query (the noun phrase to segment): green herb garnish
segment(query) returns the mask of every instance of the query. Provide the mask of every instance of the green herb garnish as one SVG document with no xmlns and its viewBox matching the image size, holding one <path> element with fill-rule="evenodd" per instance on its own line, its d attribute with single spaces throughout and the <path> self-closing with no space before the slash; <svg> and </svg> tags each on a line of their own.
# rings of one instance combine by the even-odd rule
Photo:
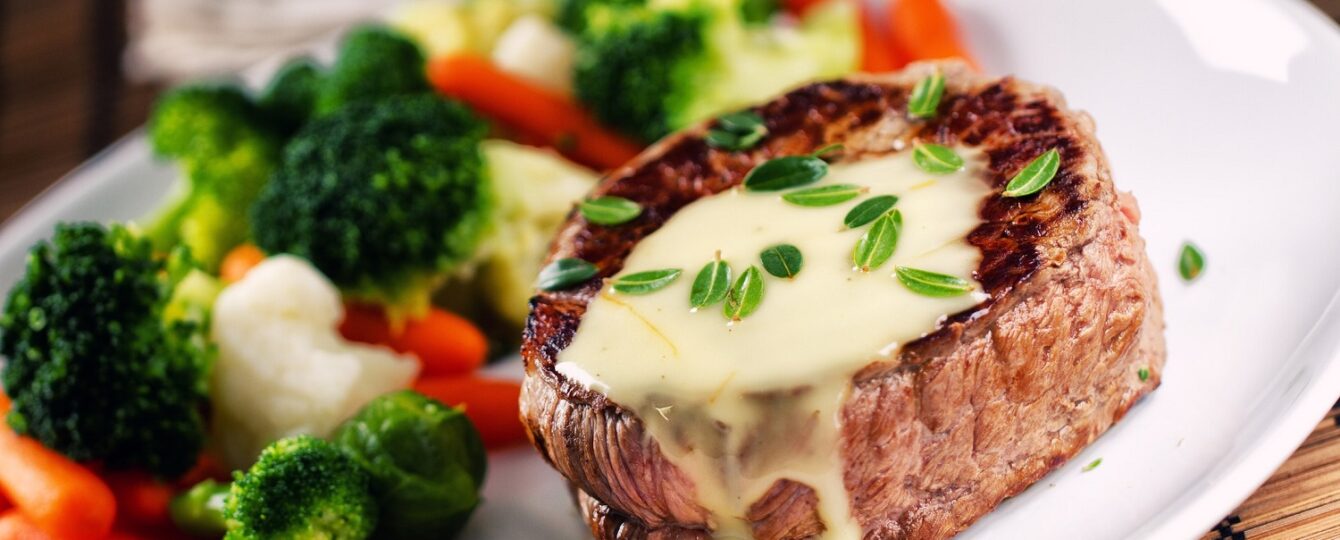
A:
<svg viewBox="0 0 1340 540">
<path fill-rule="evenodd" d="M 729 290 L 725 298 L 723 311 L 725 316 L 733 321 L 741 320 L 754 312 L 762 300 L 764 289 L 762 274 L 756 266 L 752 265 L 739 276 Z"/>
<path fill-rule="evenodd" d="M 1102 458 L 1097 458 L 1089 463 L 1082 467 L 1082 472 L 1088 472 L 1093 470 L 1097 468 L 1103 462 Z"/>
<path fill-rule="evenodd" d="M 708 145 L 716 148 L 733 151 L 740 151 L 750 149 L 759 143 L 769 133 L 762 117 L 752 111 L 742 111 L 719 116 L 716 125 L 710 129 L 704 139 Z"/>
<path fill-rule="evenodd" d="M 651 293 L 667 286 L 676 280 L 682 273 L 682 269 L 661 269 L 640 272 L 618 277 L 611 281 L 611 286 L 616 292 L 633 295 L 641 295 Z"/>
<path fill-rule="evenodd" d="M 852 253 L 853 261 L 862 272 L 867 272 L 873 268 L 877 268 L 889 259 L 895 250 L 902 226 L 903 220 L 901 212 L 897 210 L 893 210 L 878 217 L 857 243 Z"/>
<path fill-rule="evenodd" d="M 943 94 L 945 81 L 942 73 L 937 69 L 934 73 L 924 78 L 915 85 L 909 98 L 908 107 L 908 114 L 914 118 L 927 118 L 935 116 Z"/>
<path fill-rule="evenodd" d="M 972 284 L 966 280 L 958 277 L 912 268 L 899 266 L 895 268 L 895 274 L 899 281 L 910 290 L 922 295 L 936 297 L 949 297 L 958 296 L 970 292 L 973 288 Z"/>
<path fill-rule="evenodd" d="M 555 291 L 565 289 L 588 280 L 597 275 L 598 269 L 592 264 L 579 258 L 563 258 L 554 261 L 541 270 L 537 279 L 536 288 L 547 291 Z"/>
<path fill-rule="evenodd" d="M 819 148 L 810 154 L 811 157 L 820 158 L 825 158 L 830 154 L 837 152 L 842 151 L 845 146 L 841 143 L 832 143 Z"/>
<path fill-rule="evenodd" d="M 610 226 L 623 224 L 636 218 L 641 214 L 642 210 L 641 206 L 634 202 L 625 198 L 614 196 L 605 196 L 581 202 L 579 209 L 582 215 L 589 221 L 597 224 Z"/>
<path fill-rule="evenodd" d="M 731 270 L 729 264 L 720 259 L 720 252 L 717 252 L 714 260 L 703 267 L 697 275 L 692 285 L 690 295 L 690 305 L 695 309 L 712 305 L 722 301 L 726 296 L 731 283 Z"/>
<path fill-rule="evenodd" d="M 873 221 L 890 210 L 899 200 L 897 196 L 891 195 L 879 195 L 866 200 L 851 209 L 844 218 L 844 227 L 849 228 L 857 228 Z"/>
<path fill-rule="evenodd" d="M 1146 367 L 1142 367 L 1138 369 L 1137 374 L 1138 377 L 1141 382 L 1144 382 L 1148 380 L 1150 376 L 1150 370 Z"/>
<path fill-rule="evenodd" d="M 1002 195 L 1006 197 L 1020 197 L 1030 195 L 1042 190 L 1052 181 L 1058 171 L 1060 163 L 1060 154 L 1055 148 L 1045 152 L 1032 160 L 1009 181 Z"/>
<path fill-rule="evenodd" d="M 764 249 L 760 254 L 760 259 L 765 270 L 774 277 L 793 279 L 800 271 L 803 265 L 803 256 L 801 252 L 796 246 L 789 244 L 779 244 Z"/>
<path fill-rule="evenodd" d="M 1203 252 L 1195 245 L 1190 242 L 1185 242 L 1182 246 L 1179 257 L 1178 264 L 1178 271 L 1183 280 L 1189 282 L 1196 280 L 1203 272 L 1205 261 Z"/>
<path fill-rule="evenodd" d="M 932 174 L 950 174 L 963 168 L 964 160 L 948 147 L 936 144 L 919 144 L 914 148 L 912 156 L 916 165 L 923 170 Z"/>
<path fill-rule="evenodd" d="M 786 201 L 800 206 L 813 207 L 829 206 L 842 203 L 857 197 L 869 189 L 865 187 L 849 184 L 838 184 L 802 189 L 784 194 L 780 197 Z"/>
<path fill-rule="evenodd" d="M 746 175 L 743 184 L 746 189 L 752 191 L 779 191 L 799 187 L 817 182 L 828 173 L 828 164 L 820 158 L 813 156 L 788 156 L 769 160 L 755 167 Z"/>
</svg>

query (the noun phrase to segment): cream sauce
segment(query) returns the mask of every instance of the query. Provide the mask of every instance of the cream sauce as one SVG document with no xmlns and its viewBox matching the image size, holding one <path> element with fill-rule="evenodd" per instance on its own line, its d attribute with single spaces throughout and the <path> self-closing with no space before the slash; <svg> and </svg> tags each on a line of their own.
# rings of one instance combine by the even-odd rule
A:
<svg viewBox="0 0 1340 540">
<path fill-rule="evenodd" d="M 969 308 L 984 298 L 976 281 L 974 293 L 952 298 L 933 298 L 912 293 L 892 275 L 897 264 L 971 279 L 981 255 L 964 237 L 979 224 L 978 207 L 989 191 L 977 157 L 959 149 L 969 165 L 952 175 L 931 175 L 914 166 L 910 151 L 834 166 L 818 185 L 855 184 L 870 188 L 867 195 L 832 207 L 801 207 L 782 201 L 779 193 L 754 193 L 737 189 L 702 199 L 682 208 L 656 232 L 641 241 L 626 260 L 624 274 L 664 268 L 683 268 L 683 276 L 665 288 L 643 296 L 616 293 L 607 285 L 591 303 L 570 346 L 559 355 L 557 371 L 637 413 L 665 455 L 695 482 L 699 502 L 712 513 L 717 538 L 751 538 L 746 512 L 779 478 L 797 481 L 815 489 L 828 538 L 860 538 L 860 527 L 850 515 L 839 450 L 840 412 L 854 373 L 874 361 L 893 358 L 900 346 L 932 331 L 945 316 Z M 733 279 L 752 264 L 760 267 L 759 252 L 775 243 L 793 243 L 804 255 L 804 266 L 793 280 L 765 275 L 764 296 L 756 312 L 733 324 L 723 315 L 721 304 L 693 311 L 688 300 L 695 274 L 718 252 L 731 266 Z M 881 194 L 897 194 L 904 225 L 892 260 L 864 274 L 853 267 L 851 251 L 867 227 L 843 231 L 845 213 L 865 198 Z"/>
</svg>

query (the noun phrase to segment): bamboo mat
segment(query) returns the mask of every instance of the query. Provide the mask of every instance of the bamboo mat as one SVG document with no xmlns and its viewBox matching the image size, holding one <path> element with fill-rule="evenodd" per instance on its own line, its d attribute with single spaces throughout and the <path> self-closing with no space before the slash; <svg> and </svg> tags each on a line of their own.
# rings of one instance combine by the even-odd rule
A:
<svg viewBox="0 0 1340 540">
<path fill-rule="evenodd" d="M 1303 444 L 1271 477 L 1263 486 L 1201 540 L 1229 539 L 1328 540 L 1340 538 L 1340 402 L 1321 420 Z"/>
<path fill-rule="evenodd" d="M 4 219 L 70 169 L 143 122 L 156 88 L 130 84 L 121 79 L 117 66 L 125 35 L 118 21 L 124 20 L 125 0 L 0 0 L 0 220 Z M 1250 498 L 1202 539 L 1340 539 L 1340 403 L 1317 426 L 1299 450 Z M 1317 5 L 1334 16 L 1340 13 L 1340 0 L 1314 0 Z"/>
</svg>

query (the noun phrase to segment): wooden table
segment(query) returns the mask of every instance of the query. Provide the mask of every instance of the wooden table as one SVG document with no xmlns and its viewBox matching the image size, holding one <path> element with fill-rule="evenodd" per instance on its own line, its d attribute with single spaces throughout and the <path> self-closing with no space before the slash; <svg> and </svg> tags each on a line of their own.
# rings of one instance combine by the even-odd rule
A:
<svg viewBox="0 0 1340 540">
<path fill-rule="evenodd" d="M 124 42 L 124 0 L 0 0 L 0 219 L 5 219 L 62 175 L 143 122 L 157 87 L 125 82 L 119 70 L 120 51 Z M 1246 502 L 1203 538 L 1340 539 L 1340 407 L 1330 411 L 1299 450 Z M 1332 16 L 1340 15 L 1340 0 L 1315 0 L 1316 4 Z"/>
</svg>

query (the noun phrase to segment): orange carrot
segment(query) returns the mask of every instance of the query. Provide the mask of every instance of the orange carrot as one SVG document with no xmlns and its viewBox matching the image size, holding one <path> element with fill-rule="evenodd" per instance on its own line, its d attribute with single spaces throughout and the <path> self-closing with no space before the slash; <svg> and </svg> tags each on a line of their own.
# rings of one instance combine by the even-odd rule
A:
<svg viewBox="0 0 1340 540">
<path fill-rule="evenodd" d="M 784 7 L 788 12 L 798 16 L 804 16 L 810 9 L 823 2 L 825 0 L 785 0 Z"/>
<path fill-rule="evenodd" d="M 398 352 L 415 354 L 422 362 L 422 375 L 459 375 L 471 372 L 482 365 L 487 355 L 487 341 L 483 333 L 467 319 L 443 310 L 433 307 L 424 318 L 407 321 L 399 334 L 393 333 L 380 307 L 352 304 L 346 306 L 346 315 L 340 327 L 341 334 L 347 339 L 360 342 L 386 345 Z"/>
<path fill-rule="evenodd" d="M 52 538 L 42 530 L 27 516 L 17 510 L 11 510 L 0 513 L 0 540 L 48 540 Z"/>
<path fill-rule="evenodd" d="M 255 245 L 248 243 L 239 245 L 231 250 L 222 261 L 220 267 L 220 278 L 224 283 L 231 284 L 240 280 L 253 268 L 261 263 L 267 256 Z"/>
<path fill-rule="evenodd" d="M 892 0 L 889 10 L 889 26 L 895 47 L 909 60 L 925 60 L 949 58 L 961 58 L 976 69 L 977 63 L 962 42 L 959 36 L 956 23 L 951 13 L 941 4 L 940 0 Z"/>
<path fill-rule="evenodd" d="M 63 540 L 102 539 L 110 532 L 116 513 L 116 502 L 109 487 L 91 471 L 29 438 L 19 436 L 6 427 L 0 425 L 0 490 L 27 519 L 51 536 Z M 0 407 L 0 418 L 9 409 Z"/>
<path fill-rule="evenodd" d="M 480 113 L 542 138 L 559 151 L 580 162 L 602 169 L 611 169 L 622 165 L 640 152 L 640 146 L 606 130 L 589 115 L 565 97 L 522 80 L 498 69 L 485 59 L 467 54 L 447 56 L 431 60 L 427 66 L 428 77 L 440 93 L 464 101 Z"/>
<path fill-rule="evenodd" d="M 106 475 L 106 479 L 115 497 L 118 511 L 117 524 L 132 524 L 140 526 L 165 526 L 171 524 L 168 506 L 174 494 L 172 487 L 153 478 L 143 472 L 119 472 Z"/>
<path fill-rule="evenodd" d="M 210 453 L 201 453 L 195 466 L 181 477 L 175 481 L 175 487 L 179 490 L 185 490 L 205 480 L 211 479 L 222 482 L 231 481 L 231 475 Z"/>
<path fill-rule="evenodd" d="M 861 32 L 861 70 L 870 73 L 878 73 L 892 71 L 900 67 L 903 63 L 896 56 L 896 52 L 891 41 L 883 29 L 875 21 L 876 14 L 873 7 L 867 2 L 861 2 L 860 14 Z"/>
<path fill-rule="evenodd" d="M 414 390 L 450 405 L 460 405 L 464 407 L 464 412 L 480 433 L 487 448 L 491 450 L 504 448 L 527 441 L 525 428 L 520 421 L 519 403 L 520 387 L 516 382 L 473 377 L 438 377 L 421 379 L 414 384 Z"/>
</svg>

